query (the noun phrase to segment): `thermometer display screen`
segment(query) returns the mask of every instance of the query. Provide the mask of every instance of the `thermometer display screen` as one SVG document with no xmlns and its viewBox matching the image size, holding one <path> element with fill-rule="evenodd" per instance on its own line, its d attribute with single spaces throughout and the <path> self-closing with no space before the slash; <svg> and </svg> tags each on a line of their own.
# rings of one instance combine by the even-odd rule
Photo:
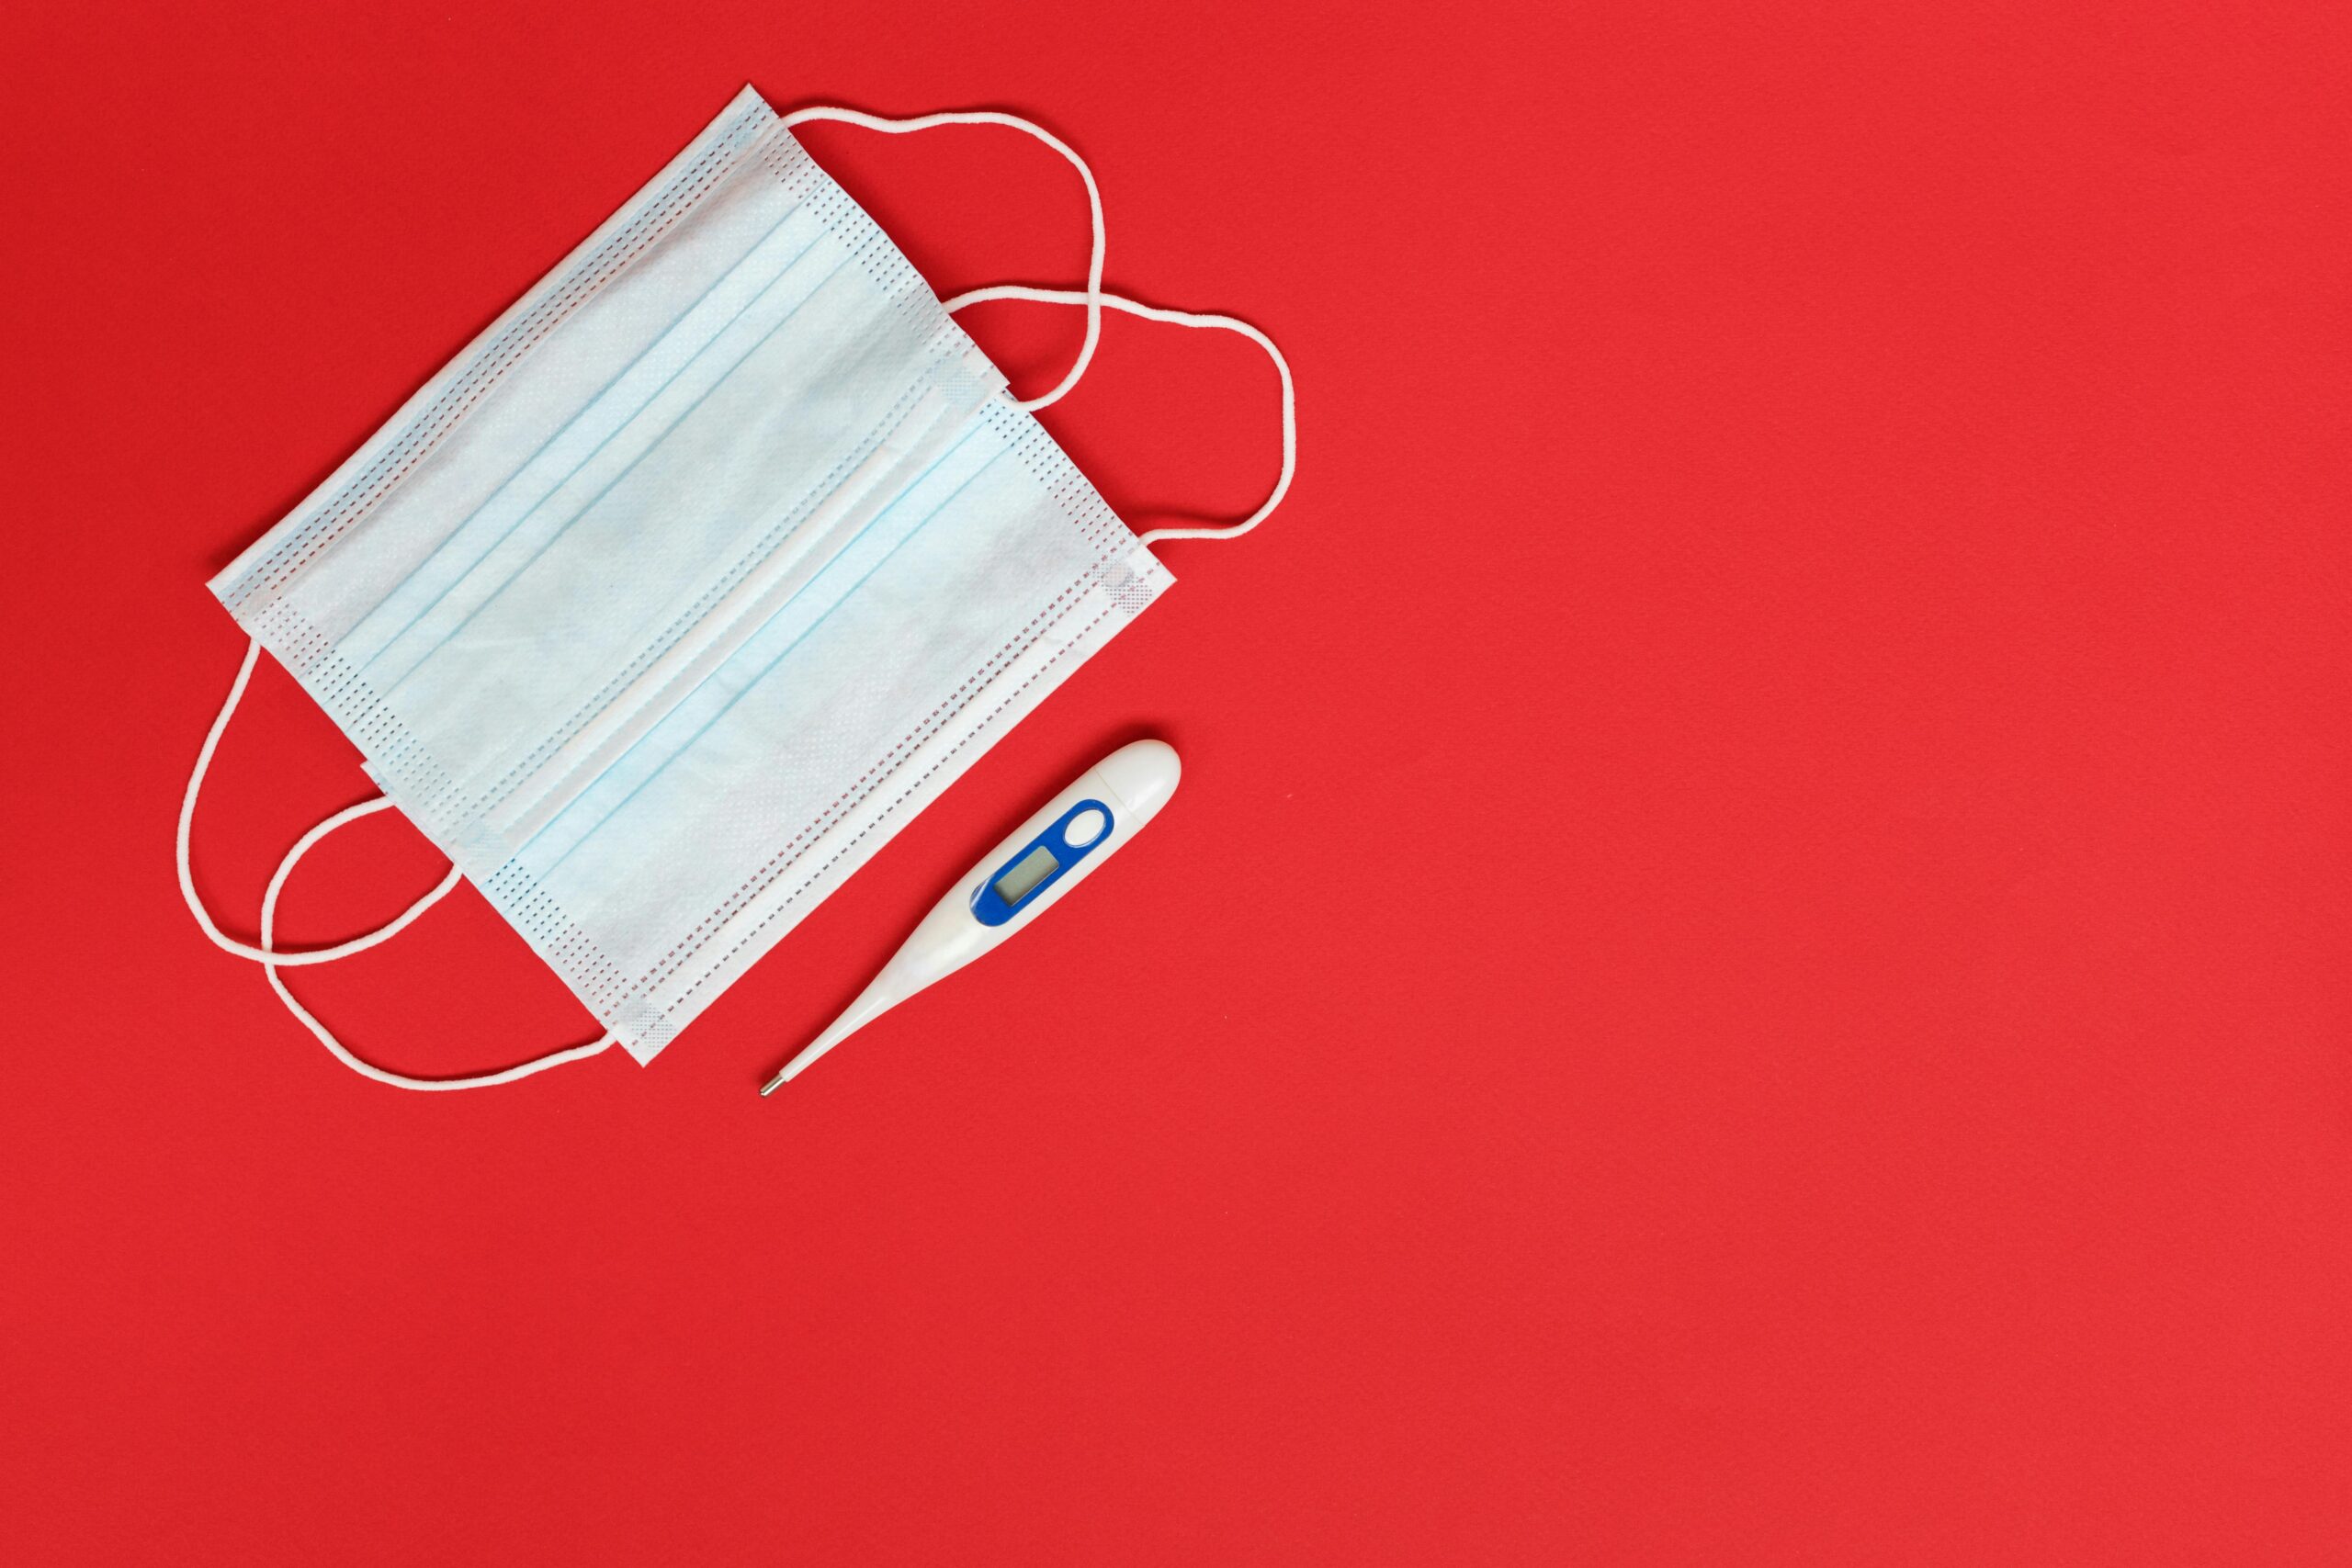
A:
<svg viewBox="0 0 2352 1568">
<path fill-rule="evenodd" d="M 1008 905 L 1015 904 L 1059 868 L 1059 863 L 1045 845 L 1039 844 L 1032 849 L 994 882 L 994 891 Z"/>
</svg>

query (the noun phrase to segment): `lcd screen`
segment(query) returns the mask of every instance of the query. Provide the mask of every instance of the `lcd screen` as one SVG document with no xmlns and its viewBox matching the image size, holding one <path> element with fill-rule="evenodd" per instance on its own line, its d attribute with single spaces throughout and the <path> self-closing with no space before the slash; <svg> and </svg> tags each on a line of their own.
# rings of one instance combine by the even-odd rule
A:
<svg viewBox="0 0 2352 1568">
<path fill-rule="evenodd" d="M 1018 904 L 1020 900 L 1059 869 L 1059 863 L 1049 849 L 1040 843 L 1032 849 L 995 881 L 993 889 L 1007 905 Z"/>
</svg>

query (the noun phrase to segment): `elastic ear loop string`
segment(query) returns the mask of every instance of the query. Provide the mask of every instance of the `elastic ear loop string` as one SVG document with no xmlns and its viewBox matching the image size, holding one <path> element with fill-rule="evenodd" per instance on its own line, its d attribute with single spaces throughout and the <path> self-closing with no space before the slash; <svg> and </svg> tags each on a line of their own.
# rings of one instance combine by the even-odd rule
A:
<svg viewBox="0 0 2352 1568">
<path fill-rule="evenodd" d="M 1290 369 L 1279 348 L 1257 327 L 1232 316 L 1156 308 L 1102 290 L 1107 239 L 1100 190 L 1089 164 L 1072 147 L 1042 127 L 1023 118 L 995 110 L 949 111 L 896 119 L 834 106 L 811 106 L 785 114 L 781 123 L 787 129 L 813 120 L 846 123 L 888 134 L 903 134 L 946 125 L 995 125 L 1021 130 L 1050 146 L 1080 173 L 1089 199 L 1091 245 L 1086 288 L 1082 291 L 1005 284 L 969 290 L 944 302 L 949 314 L 970 305 L 997 300 L 1085 305 L 1087 315 L 1084 341 L 1075 361 L 1059 383 L 1039 398 L 1015 400 L 1030 412 L 1050 406 L 1067 395 L 1085 374 L 1100 344 L 1102 309 L 1106 306 L 1148 320 L 1191 327 L 1227 330 L 1246 336 L 1261 347 L 1274 363 L 1282 386 L 1283 450 L 1281 472 L 1268 499 L 1249 517 L 1229 526 L 1155 528 L 1137 536 L 1146 546 L 1165 539 L 1230 538 L 1250 531 L 1277 507 L 1292 483 L 1295 466 L 1295 391 Z"/>
<path fill-rule="evenodd" d="M 314 845 L 343 826 L 392 807 L 390 799 L 380 795 L 334 813 L 305 832 L 284 857 L 267 886 L 262 908 L 259 947 L 235 941 L 220 931 L 194 889 L 188 848 L 195 806 L 217 747 L 247 687 L 260 650 L 258 639 L 251 640 L 230 692 L 205 739 L 184 795 L 177 825 L 176 868 L 183 898 L 207 937 L 225 951 L 263 964 L 266 978 L 283 1004 L 341 1062 L 362 1076 L 396 1088 L 429 1092 L 501 1085 L 605 1050 L 617 1041 L 611 1032 L 585 1045 L 566 1048 L 492 1074 L 439 1079 L 413 1077 L 381 1069 L 356 1056 L 292 996 L 279 974 L 280 969 L 319 964 L 354 955 L 386 942 L 447 895 L 462 875 L 454 864 L 440 883 L 392 920 L 372 931 L 329 947 L 280 953 L 273 947 L 277 902 L 293 868 Z"/>
<path fill-rule="evenodd" d="M 258 639 L 251 639 L 228 695 L 206 736 L 185 790 L 177 821 L 175 860 L 179 888 L 188 909 L 208 939 L 225 952 L 248 960 L 289 967 L 326 963 L 364 952 L 397 934 L 456 887 L 461 874 L 454 863 L 442 881 L 387 924 L 359 936 L 331 946 L 284 953 L 270 952 L 266 930 L 260 947 L 236 941 L 220 931 L 195 890 L 190 862 L 191 830 L 197 802 L 220 739 L 244 694 L 261 649 Z M 314 836 L 352 818 L 390 804 L 380 797 L 327 820 L 311 830 Z"/>
<path fill-rule="evenodd" d="M 1293 482 L 1296 457 L 1295 391 L 1291 370 L 1277 345 L 1255 325 L 1226 314 L 1184 311 L 1154 307 L 1095 288 L 1086 291 L 1002 284 L 967 291 L 944 302 L 951 314 L 967 306 L 1000 300 L 1065 304 L 1086 302 L 1091 312 L 1100 304 L 1148 320 L 1197 328 L 1211 328 L 1234 332 L 1257 344 L 1272 359 L 1280 378 L 1282 412 L 1282 457 L 1279 476 L 1267 499 L 1246 519 L 1226 526 L 1156 528 L 1136 536 L 1144 546 L 1169 539 L 1231 538 L 1252 530 L 1277 508 Z"/>
<path fill-rule="evenodd" d="M 1059 383 L 1038 398 L 1018 400 L 1022 408 L 1033 412 L 1054 404 L 1076 386 L 1094 356 L 1100 338 L 1102 305 L 1109 299 L 1102 291 L 1107 243 L 1102 205 L 1095 178 L 1083 158 L 1066 142 L 1033 121 L 997 110 L 940 112 L 906 118 L 889 118 L 843 107 L 818 105 L 785 114 L 781 122 L 786 129 L 812 120 L 839 121 L 889 134 L 903 134 L 946 125 L 992 125 L 1018 130 L 1046 143 L 1073 165 L 1083 180 L 1090 207 L 1091 249 L 1085 292 L 1073 296 L 1088 304 L 1084 341 L 1075 362 Z"/>
<path fill-rule="evenodd" d="M 264 971 L 269 984 L 286 1008 L 344 1065 L 369 1079 L 395 1088 L 423 1091 L 443 1091 L 490 1087 L 512 1082 L 567 1063 L 598 1055 L 616 1043 L 616 1035 L 609 1031 L 591 1043 L 558 1050 L 503 1069 L 482 1075 L 440 1078 L 420 1078 L 390 1072 L 357 1057 L 293 996 L 280 975 L 280 963 L 265 957 Z M 379 796 L 347 808 L 319 823 L 300 838 L 280 863 L 267 886 L 261 910 L 260 931 L 265 949 L 273 940 L 277 902 L 294 867 L 312 847 L 340 827 L 391 806 L 390 798 Z"/>
</svg>

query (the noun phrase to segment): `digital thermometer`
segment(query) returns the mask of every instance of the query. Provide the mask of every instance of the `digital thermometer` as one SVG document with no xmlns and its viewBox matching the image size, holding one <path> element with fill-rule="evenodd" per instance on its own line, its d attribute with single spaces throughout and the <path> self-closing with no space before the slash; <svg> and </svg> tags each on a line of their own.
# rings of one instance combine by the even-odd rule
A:
<svg viewBox="0 0 2352 1568">
<path fill-rule="evenodd" d="M 1152 818 L 1175 789 L 1182 771 L 1177 752 L 1164 742 L 1148 739 L 1125 745 L 1101 760 L 1001 843 L 937 903 L 869 986 L 825 1032 L 791 1060 L 760 1092 L 764 1096 L 789 1081 L 844 1038 L 892 1007 L 1001 944 L 1067 894 Z"/>
</svg>

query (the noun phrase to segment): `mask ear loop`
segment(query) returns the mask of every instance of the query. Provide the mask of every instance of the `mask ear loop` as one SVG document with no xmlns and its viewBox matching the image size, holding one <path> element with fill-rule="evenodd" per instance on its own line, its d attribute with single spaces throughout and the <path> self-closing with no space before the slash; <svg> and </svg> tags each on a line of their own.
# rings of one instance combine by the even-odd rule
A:
<svg viewBox="0 0 2352 1568">
<path fill-rule="evenodd" d="M 279 970 L 324 963 L 354 955 L 390 939 L 454 889 L 462 875 L 454 864 L 440 883 L 385 926 L 333 946 L 286 953 L 273 947 L 277 902 L 294 867 L 319 841 L 348 824 L 390 808 L 393 801 L 380 795 L 337 811 L 305 832 L 283 858 L 266 887 L 261 912 L 259 946 L 240 942 L 221 932 L 194 890 L 189 848 L 195 806 L 218 745 L 247 687 L 261 648 L 257 638 L 250 643 L 227 697 L 207 735 L 185 790 L 177 824 L 176 868 L 183 898 L 207 937 L 224 951 L 261 963 L 270 985 L 287 1009 L 347 1067 L 379 1083 L 413 1090 L 450 1090 L 503 1084 L 605 1050 L 617 1041 L 611 1032 L 587 1044 L 566 1048 L 488 1075 L 445 1078 L 418 1078 L 390 1072 L 356 1057 L 293 997 Z"/>
<path fill-rule="evenodd" d="M 970 290 L 944 302 L 951 314 L 971 305 L 1001 300 L 1064 304 L 1087 303 L 1091 313 L 1101 305 L 1154 321 L 1235 332 L 1258 344 L 1271 358 L 1281 380 L 1282 454 L 1279 476 L 1267 499 L 1248 517 L 1230 525 L 1156 528 L 1136 536 L 1144 546 L 1169 539 L 1232 538 L 1252 530 L 1275 510 L 1286 494 L 1295 476 L 1296 451 L 1295 389 L 1290 367 L 1277 345 L 1257 327 L 1236 317 L 1210 312 L 1191 312 L 1150 306 L 1093 287 L 1085 291 L 1016 285 L 999 285 Z"/>
<path fill-rule="evenodd" d="M 189 860 L 192 825 L 198 799 L 220 739 L 244 694 L 261 649 L 257 638 L 250 641 L 230 692 L 207 734 L 185 789 L 177 821 L 175 860 L 178 882 L 183 899 L 202 931 L 214 945 L 238 957 L 288 967 L 327 963 L 365 952 L 397 934 L 456 887 L 461 874 L 454 864 L 441 882 L 387 924 L 350 940 L 325 947 L 278 953 L 269 949 L 266 931 L 259 947 L 232 939 L 220 930 L 196 891 Z M 329 818 L 311 831 L 314 836 L 390 804 L 385 797 L 379 796 Z"/>
<path fill-rule="evenodd" d="M 1066 142 L 1030 119 L 996 110 L 950 111 L 895 119 L 835 106 L 810 106 L 781 117 L 786 129 L 815 120 L 846 123 L 888 134 L 904 134 L 946 125 L 1001 126 L 1023 131 L 1052 148 L 1080 173 L 1089 199 L 1091 243 L 1086 288 L 1078 290 L 1004 285 L 972 289 L 944 302 L 951 315 L 967 305 L 1001 300 L 1085 305 L 1087 315 L 1084 341 L 1075 361 L 1059 383 L 1038 398 L 1015 400 L 1030 412 L 1053 405 L 1073 389 L 1091 365 L 1100 343 L 1102 310 L 1105 306 L 1149 320 L 1191 327 L 1232 331 L 1249 338 L 1267 353 L 1277 369 L 1282 387 L 1283 453 L 1280 475 L 1267 500 L 1249 517 L 1229 526 L 1155 528 L 1137 536 L 1143 545 L 1170 539 L 1233 538 L 1252 529 L 1275 509 L 1289 490 L 1295 468 L 1295 392 L 1290 369 L 1279 348 L 1256 326 L 1231 316 L 1159 309 L 1102 290 L 1107 245 L 1105 222 L 1098 185 L 1086 161 Z"/>
<path fill-rule="evenodd" d="M 986 110 L 940 112 L 906 118 L 887 118 L 850 108 L 816 105 L 784 115 L 781 124 L 787 129 L 816 119 L 851 124 L 888 134 L 904 134 L 945 125 L 996 125 L 1020 130 L 1046 144 L 1074 166 L 1084 183 L 1090 208 L 1091 247 L 1086 290 L 1076 297 L 1088 304 L 1084 340 L 1076 360 L 1059 383 L 1038 398 L 1018 400 L 1022 408 L 1032 412 L 1053 405 L 1071 390 L 1084 374 L 1095 354 L 1100 337 L 1102 307 L 1107 298 L 1101 292 L 1106 256 L 1106 229 L 1099 188 L 1089 165 L 1073 148 L 1035 122 L 1002 111 Z"/>
<path fill-rule="evenodd" d="M 597 1055 L 616 1044 L 617 1036 L 609 1031 L 593 1042 L 555 1051 L 498 1071 L 481 1075 L 439 1078 L 414 1077 L 383 1069 L 356 1055 L 293 996 L 280 974 L 281 964 L 269 955 L 263 959 L 266 978 L 285 1007 L 343 1064 L 362 1076 L 394 1088 L 422 1091 L 444 1091 L 496 1086 L 520 1079 L 559 1066 Z M 277 899 L 296 865 L 311 848 L 339 828 L 392 805 L 390 798 L 379 796 L 336 813 L 307 831 L 284 856 L 268 884 L 261 908 L 260 930 L 264 950 L 272 943 Z"/>
</svg>

